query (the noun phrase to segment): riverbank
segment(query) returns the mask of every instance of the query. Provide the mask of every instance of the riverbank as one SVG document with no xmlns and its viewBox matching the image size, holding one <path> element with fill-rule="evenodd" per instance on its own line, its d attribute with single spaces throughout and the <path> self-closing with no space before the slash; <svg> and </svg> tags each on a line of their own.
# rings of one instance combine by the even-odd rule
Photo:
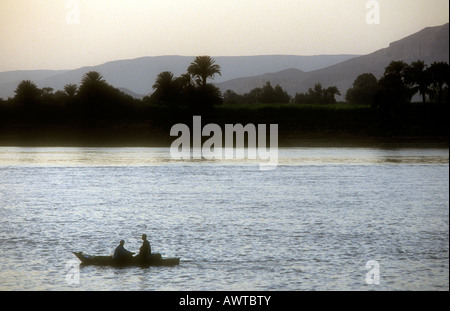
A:
<svg viewBox="0 0 450 311">
<path fill-rule="evenodd" d="M 368 106 L 355 106 L 345 104 L 329 105 L 267 104 L 225 105 L 216 107 L 212 110 L 202 114 L 202 126 L 211 123 L 218 124 L 223 129 L 226 124 L 278 124 L 278 146 L 283 147 L 396 147 L 449 148 L 449 141 L 447 120 L 448 112 L 448 105 L 424 104 L 406 104 L 400 114 L 387 119 Z M 192 112 L 185 110 L 174 110 L 167 107 L 154 106 L 143 109 L 141 114 L 124 120 L 105 120 L 87 122 L 73 119 L 57 120 L 42 122 L 25 122 L 18 120 L 5 120 L 0 126 L 0 146 L 79 146 L 168 147 L 177 138 L 169 136 L 171 127 L 180 122 L 192 128 Z"/>
</svg>

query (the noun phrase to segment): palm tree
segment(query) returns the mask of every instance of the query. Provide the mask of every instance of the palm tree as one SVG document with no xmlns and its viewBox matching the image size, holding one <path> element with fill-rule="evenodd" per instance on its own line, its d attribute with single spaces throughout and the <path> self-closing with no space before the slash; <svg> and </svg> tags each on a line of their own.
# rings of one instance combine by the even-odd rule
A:
<svg viewBox="0 0 450 311">
<path fill-rule="evenodd" d="M 405 75 L 405 79 L 407 83 L 411 86 L 413 94 L 419 93 L 422 97 L 423 104 L 426 102 L 426 94 L 430 92 L 429 88 L 431 81 L 430 74 L 424 61 L 419 60 L 415 62 L 412 62 L 410 66 L 406 67 L 404 71 Z"/>
<path fill-rule="evenodd" d="M 34 83 L 29 80 L 24 80 L 19 83 L 15 91 L 16 95 L 15 94 L 15 99 L 20 103 L 26 105 L 30 105 L 30 106 L 37 103 L 40 99 L 42 92 L 42 90 L 37 87 L 35 83 Z"/>
<path fill-rule="evenodd" d="M 402 77 L 404 70 L 409 66 L 403 61 L 392 61 L 385 69 L 385 71 L 384 75 L 394 75 Z"/>
<path fill-rule="evenodd" d="M 449 77 L 450 67 L 448 63 L 446 62 L 433 62 L 428 69 L 431 75 L 432 83 L 433 86 L 435 90 L 435 93 L 437 93 L 438 103 L 441 103 L 442 97 L 442 93 L 444 84 L 448 85 L 449 81 Z"/>
<path fill-rule="evenodd" d="M 169 71 L 166 71 L 159 73 L 152 88 L 156 91 L 151 95 L 151 99 L 161 104 L 168 105 L 176 107 L 178 104 L 178 98 L 179 100 L 181 86 L 178 85 L 177 79 L 174 79 L 173 73 Z"/>
<path fill-rule="evenodd" d="M 100 73 L 96 71 L 89 71 L 91 72 L 87 72 L 83 77 L 81 81 L 82 86 L 85 85 L 89 85 L 101 83 L 105 83 L 105 81 Z"/>
<path fill-rule="evenodd" d="M 213 78 L 215 74 L 221 75 L 221 67 L 217 64 L 215 62 L 210 56 L 197 56 L 194 61 L 190 65 L 187 70 L 190 75 L 198 82 L 198 84 L 205 88 L 207 83 L 207 78 Z"/>
<path fill-rule="evenodd" d="M 175 82 L 184 89 L 184 88 L 188 88 L 192 86 L 192 80 L 190 74 L 186 73 L 184 74 L 183 74 L 179 77 L 175 79 Z"/>
<path fill-rule="evenodd" d="M 166 71 L 165 72 L 161 72 L 157 77 L 153 86 L 153 89 L 161 91 L 170 90 L 173 84 L 174 80 L 173 81 L 174 76 L 172 72 Z"/>
<path fill-rule="evenodd" d="M 78 88 L 76 84 L 68 84 L 64 86 L 64 91 L 67 96 L 71 98 L 75 96 L 76 93 Z"/>
<path fill-rule="evenodd" d="M 325 90 L 326 98 L 327 96 L 326 101 L 328 103 L 335 104 L 336 102 L 335 96 L 338 95 L 339 95 L 340 97 L 341 93 L 339 90 L 336 86 L 330 86 Z"/>
<path fill-rule="evenodd" d="M 405 76 L 405 72 L 408 65 L 403 61 L 392 61 L 385 69 L 384 75 L 379 79 L 378 83 L 379 87 L 379 91 L 384 93 L 385 97 L 389 99 L 387 102 L 390 105 L 397 105 L 409 102 L 412 96 L 412 92 L 410 88 L 406 85 Z"/>
<path fill-rule="evenodd" d="M 80 86 L 78 89 L 78 95 L 86 101 L 86 102 L 91 101 L 95 102 L 104 94 L 106 89 L 108 85 L 106 81 L 105 81 L 100 73 L 96 71 L 90 71 L 83 75 Z"/>
</svg>

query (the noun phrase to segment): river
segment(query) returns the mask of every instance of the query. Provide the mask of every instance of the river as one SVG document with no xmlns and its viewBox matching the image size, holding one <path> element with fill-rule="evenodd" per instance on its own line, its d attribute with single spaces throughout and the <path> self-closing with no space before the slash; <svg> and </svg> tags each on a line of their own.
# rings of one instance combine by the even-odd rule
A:
<svg viewBox="0 0 450 311">
<path fill-rule="evenodd" d="M 0 147 L 0 290 L 253 290 L 257 291 L 362 290 L 449 290 L 449 149 L 309 148 L 280 148 L 278 166 L 273 170 L 261 171 L 254 160 L 171 160 L 169 148 L 32 148 Z M 181 257 L 180 265 L 175 267 L 123 268 L 80 266 L 71 251 L 82 251 L 87 254 L 109 255 L 123 238 L 127 249 L 138 252 L 142 232 L 148 235 L 153 251 L 168 257 Z"/>
</svg>

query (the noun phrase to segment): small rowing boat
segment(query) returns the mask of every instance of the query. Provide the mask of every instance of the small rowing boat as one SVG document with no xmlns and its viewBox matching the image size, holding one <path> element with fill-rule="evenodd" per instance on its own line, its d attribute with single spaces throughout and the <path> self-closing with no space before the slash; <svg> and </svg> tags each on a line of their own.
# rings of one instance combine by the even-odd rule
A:
<svg viewBox="0 0 450 311">
<path fill-rule="evenodd" d="M 179 265 L 180 258 L 164 258 L 159 254 L 155 253 L 150 255 L 148 259 L 144 260 L 133 257 L 128 258 L 119 262 L 111 256 L 93 256 L 85 254 L 81 252 L 73 252 L 74 255 L 80 260 L 82 265 L 87 265 L 110 266 L 172 266 Z"/>
</svg>

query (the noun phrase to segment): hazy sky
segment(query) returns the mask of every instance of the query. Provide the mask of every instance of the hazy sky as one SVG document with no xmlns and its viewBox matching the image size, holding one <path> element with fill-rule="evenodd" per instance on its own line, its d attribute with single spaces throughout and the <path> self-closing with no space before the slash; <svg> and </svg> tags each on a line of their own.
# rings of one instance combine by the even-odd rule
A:
<svg viewBox="0 0 450 311">
<path fill-rule="evenodd" d="M 449 21 L 449 0 L 385 0 L 371 1 L 379 4 L 379 24 L 369 24 L 366 17 L 370 12 L 369 21 L 376 21 L 374 7 L 365 8 L 369 0 L 0 0 L 0 71 L 34 69 L 72 69 L 87 65 L 98 65 L 112 60 L 161 55 L 197 55 L 226 56 L 280 54 L 303 55 L 328 54 L 366 54 L 387 46 L 391 42 L 430 26 L 441 25 Z"/>
</svg>

